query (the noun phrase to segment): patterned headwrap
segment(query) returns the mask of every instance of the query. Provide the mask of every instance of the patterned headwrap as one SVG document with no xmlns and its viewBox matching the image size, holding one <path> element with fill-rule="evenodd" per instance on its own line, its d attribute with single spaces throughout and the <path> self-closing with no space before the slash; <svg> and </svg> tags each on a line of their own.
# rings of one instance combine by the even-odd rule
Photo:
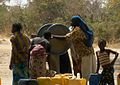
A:
<svg viewBox="0 0 120 85">
<path fill-rule="evenodd" d="M 85 34 L 87 38 L 85 42 L 86 46 L 91 47 L 93 43 L 93 32 L 91 28 L 87 26 L 87 25 L 82 19 L 80 16 L 73 16 L 71 20 L 72 23 L 70 24 L 73 26 L 79 26 L 80 28 L 81 29 L 82 29 Z"/>
</svg>

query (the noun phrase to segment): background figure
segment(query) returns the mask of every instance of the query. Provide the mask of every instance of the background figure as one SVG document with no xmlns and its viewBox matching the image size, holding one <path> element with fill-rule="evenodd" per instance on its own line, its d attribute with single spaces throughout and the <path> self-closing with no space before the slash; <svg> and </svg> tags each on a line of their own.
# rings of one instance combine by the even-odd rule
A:
<svg viewBox="0 0 120 85">
<path fill-rule="evenodd" d="M 118 53 L 110 49 L 105 49 L 106 45 L 106 41 L 104 39 L 100 39 L 102 40 L 99 40 L 98 45 L 100 49 L 100 51 L 96 51 L 97 59 L 97 64 L 98 62 L 97 67 L 97 71 L 96 72 L 98 73 L 100 66 L 101 65 L 103 69 L 102 74 L 102 78 L 100 82 L 100 85 L 108 85 L 106 84 L 110 85 L 114 85 L 114 64 L 118 56 Z M 111 62 L 110 59 L 110 55 L 111 53 L 115 55 L 115 57 Z"/>
<path fill-rule="evenodd" d="M 52 70 L 57 71 L 55 72 L 60 73 L 60 60 L 59 55 L 55 54 L 50 54 L 49 58 L 48 59 L 49 69 Z"/>
<path fill-rule="evenodd" d="M 48 40 L 43 37 L 37 37 L 37 36 L 33 38 L 31 42 L 30 55 L 29 65 L 30 73 L 30 78 L 35 78 L 36 79 L 38 77 L 53 76 L 54 76 L 55 72 L 51 70 L 48 70 L 46 67 L 47 57 L 49 57 L 50 51 L 50 45 Z"/>
<path fill-rule="evenodd" d="M 13 34 L 10 39 L 12 46 L 11 59 L 9 67 L 9 69 L 13 71 L 13 85 L 17 85 L 17 83 L 19 80 L 20 79 L 28 78 L 28 61 L 29 53 L 30 41 L 28 37 L 24 34 L 21 32 L 22 28 L 22 25 L 19 23 L 14 23 L 12 26 L 12 32 Z"/>
<path fill-rule="evenodd" d="M 68 52 L 63 53 L 65 54 L 60 55 L 60 73 L 72 73 L 70 61 L 69 57 Z"/>
<path fill-rule="evenodd" d="M 58 73 L 60 73 L 60 65 L 59 61 L 60 63 L 59 55 L 53 54 L 50 53 L 51 45 L 50 47 L 50 42 L 49 43 L 49 49 L 48 47 L 49 54 L 47 59 L 50 71 L 51 70 L 53 70 L 57 72 Z M 51 38 L 51 33 L 46 31 L 43 36 L 44 36 L 45 39 L 49 41 L 50 41 Z"/>
</svg>

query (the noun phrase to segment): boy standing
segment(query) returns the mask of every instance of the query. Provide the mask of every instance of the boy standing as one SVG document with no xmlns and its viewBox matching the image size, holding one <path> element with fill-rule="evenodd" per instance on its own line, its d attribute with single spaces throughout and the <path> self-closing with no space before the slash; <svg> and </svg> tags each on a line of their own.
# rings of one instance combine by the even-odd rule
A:
<svg viewBox="0 0 120 85">
<path fill-rule="evenodd" d="M 110 49 L 106 49 L 105 46 L 106 48 L 106 41 L 103 39 L 102 39 L 98 41 L 98 45 L 100 49 L 101 50 L 96 52 L 97 58 L 97 71 L 96 72 L 98 73 L 100 66 L 101 65 L 103 69 L 102 74 L 102 78 L 100 82 L 100 85 L 106 85 L 106 84 L 110 85 L 114 85 L 114 78 L 113 74 L 114 72 L 114 68 L 113 67 L 116 60 L 118 56 L 118 53 Z M 115 57 L 111 62 L 110 59 L 110 53 L 114 54 L 115 56 Z"/>
</svg>

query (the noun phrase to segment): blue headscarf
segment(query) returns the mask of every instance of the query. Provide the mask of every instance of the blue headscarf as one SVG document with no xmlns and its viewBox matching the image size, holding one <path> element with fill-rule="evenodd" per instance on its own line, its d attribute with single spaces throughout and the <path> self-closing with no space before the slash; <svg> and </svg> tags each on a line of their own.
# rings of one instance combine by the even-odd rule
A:
<svg viewBox="0 0 120 85">
<path fill-rule="evenodd" d="M 85 34 L 85 35 L 87 38 L 85 42 L 86 46 L 91 47 L 93 43 L 93 32 L 91 28 L 87 26 L 85 22 L 84 22 L 80 16 L 73 16 L 71 20 L 72 23 L 70 24 L 73 26 L 79 26 L 81 28 L 79 29 L 83 29 L 82 30 Z"/>
</svg>

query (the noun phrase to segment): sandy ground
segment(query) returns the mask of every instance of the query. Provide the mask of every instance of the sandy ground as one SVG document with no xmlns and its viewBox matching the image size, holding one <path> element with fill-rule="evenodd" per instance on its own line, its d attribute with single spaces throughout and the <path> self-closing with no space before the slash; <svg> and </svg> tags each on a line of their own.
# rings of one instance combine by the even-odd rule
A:
<svg viewBox="0 0 120 85">
<path fill-rule="evenodd" d="M 10 58 L 11 46 L 9 40 L 10 39 L 4 39 L 0 38 L 0 77 L 2 80 L 2 85 L 12 85 L 12 71 L 10 71 L 8 67 L 9 67 Z M 115 83 L 116 81 L 116 76 L 119 72 L 120 74 L 120 59 L 118 59 L 115 66 Z M 117 46 L 114 47 L 116 48 L 111 48 L 114 50 L 120 53 L 119 45 Z M 96 51 L 98 48 L 95 48 Z M 115 85 L 117 85 L 116 83 Z"/>
<path fill-rule="evenodd" d="M 11 48 L 10 43 L 8 40 L 9 39 L 1 39 L 0 42 L 0 76 L 2 80 L 0 81 L 2 81 L 2 85 L 12 85 L 12 81 L 11 83 L 12 79 L 12 72 L 8 69 L 9 65 L 10 57 L 11 52 L 10 54 L 11 50 L 10 52 Z"/>
</svg>

